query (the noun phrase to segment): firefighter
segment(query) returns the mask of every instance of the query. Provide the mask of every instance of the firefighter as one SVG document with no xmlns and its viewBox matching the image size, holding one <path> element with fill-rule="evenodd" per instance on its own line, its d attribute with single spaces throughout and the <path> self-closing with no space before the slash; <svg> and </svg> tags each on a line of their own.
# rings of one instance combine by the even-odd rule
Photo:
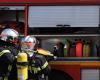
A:
<svg viewBox="0 0 100 80">
<path fill-rule="evenodd" d="M 16 46 L 17 42 L 18 42 L 18 38 L 19 34 L 16 30 L 8 28 L 4 29 L 1 33 L 0 44 L 0 80 L 17 80 L 16 76 L 17 78 L 15 63 L 18 51 L 18 46 Z"/>
<path fill-rule="evenodd" d="M 41 54 L 39 54 L 35 46 L 36 46 L 37 41 L 35 37 L 29 36 L 24 37 L 26 38 L 22 38 L 21 45 L 21 50 L 27 53 L 29 57 L 29 77 L 28 75 L 29 79 L 38 80 L 44 80 L 44 74 L 47 75 L 49 71 L 49 66 L 47 61 L 45 57 Z"/>
</svg>

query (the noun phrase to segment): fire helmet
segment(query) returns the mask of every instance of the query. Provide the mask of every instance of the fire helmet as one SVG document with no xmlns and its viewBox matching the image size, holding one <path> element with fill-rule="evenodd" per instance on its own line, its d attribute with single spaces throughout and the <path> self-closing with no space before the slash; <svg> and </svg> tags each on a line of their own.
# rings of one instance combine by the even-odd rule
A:
<svg viewBox="0 0 100 80">
<path fill-rule="evenodd" d="M 21 48 L 25 50 L 25 49 L 28 50 L 33 50 L 36 43 L 36 38 L 32 36 L 27 36 L 23 38 L 22 37 L 21 44 L 22 42 L 21 47 Z"/>
<path fill-rule="evenodd" d="M 15 41 L 13 40 L 18 39 L 19 35 L 19 34 L 16 30 L 9 28 L 5 29 L 1 32 L 1 40 L 6 41 L 10 41 L 8 42 L 13 41 Z"/>
</svg>

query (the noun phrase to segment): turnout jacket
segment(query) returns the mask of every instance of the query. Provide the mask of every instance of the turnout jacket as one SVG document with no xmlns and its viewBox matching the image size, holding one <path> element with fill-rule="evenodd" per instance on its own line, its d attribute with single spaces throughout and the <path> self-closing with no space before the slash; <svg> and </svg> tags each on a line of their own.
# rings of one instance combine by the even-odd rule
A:
<svg viewBox="0 0 100 80">
<path fill-rule="evenodd" d="M 8 76 L 9 73 L 9 80 L 17 80 L 17 79 L 15 79 L 13 77 L 15 77 L 15 75 L 17 72 L 15 72 L 16 68 L 15 68 L 15 64 L 17 64 L 15 63 L 16 62 L 16 58 L 18 51 L 17 47 L 13 44 L 0 40 L 0 76 L 4 77 L 4 76 Z M 14 74 L 12 75 L 12 74 Z M 14 70 L 14 71 L 13 70 Z M 13 73 L 14 72 L 14 73 Z M 17 76 L 16 77 L 17 77 Z"/>
</svg>

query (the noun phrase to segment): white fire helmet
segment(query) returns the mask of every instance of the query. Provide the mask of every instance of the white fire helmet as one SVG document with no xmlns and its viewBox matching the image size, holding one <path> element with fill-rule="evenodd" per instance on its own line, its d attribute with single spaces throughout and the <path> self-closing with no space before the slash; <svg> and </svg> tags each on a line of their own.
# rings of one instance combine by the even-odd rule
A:
<svg viewBox="0 0 100 80">
<path fill-rule="evenodd" d="M 16 30 L 9 28 L 5 29 L 1 32 L 1 40 L 7 41 L 11 41 L 15 39 L 18 39 L 19 35 L 19 34 Z"/>
</svg>

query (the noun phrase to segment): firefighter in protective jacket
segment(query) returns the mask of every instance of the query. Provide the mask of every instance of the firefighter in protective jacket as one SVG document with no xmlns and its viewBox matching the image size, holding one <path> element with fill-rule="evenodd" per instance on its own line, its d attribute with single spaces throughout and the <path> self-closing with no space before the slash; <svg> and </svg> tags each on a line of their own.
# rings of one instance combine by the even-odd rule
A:
<svg viewBox="0 0 100 80">
<path fill-rule="evenodd" d="M 17 80 L 16 76 L 17 77 L 15 69 L 16 70 L 14 67 L 16 65 L 12 63 L 16 63 L 15 62 L 17 55 L 18 49 L 17 51 L 18 47 L 15 45 L 18 41 L 18 38 L 19 34 L 16 30 L 8 28 L 6 29 L 4 29 L 1 33 L 0 48 L 0 80 Z"/>
<path fill-rule="evenodd" d="M 38 80 L 42 80 L 42 74 L 48 74 L 49 70 L 49 66 L 47 61 L 45 57 L 43 55 L 39 54 L 36 48 L 35 47 L 37 41 L 35 37 L 31 36 L 27 36 L 23 38 L 22 37 L 21 46 L 21 50 L 27 53 L 29 57 L 29 79 Z"/>
</svg>

